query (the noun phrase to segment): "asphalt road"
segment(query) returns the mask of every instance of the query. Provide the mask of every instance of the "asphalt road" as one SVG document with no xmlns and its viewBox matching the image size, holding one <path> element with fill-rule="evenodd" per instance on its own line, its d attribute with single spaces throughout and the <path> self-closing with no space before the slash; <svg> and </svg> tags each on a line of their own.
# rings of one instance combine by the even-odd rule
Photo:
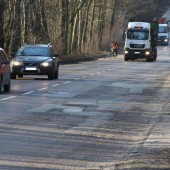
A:
<svg viewBox="0 0 170 170">
<path fill-rule="evenodd" d="M 11 84 L 12 88 L 10 93 L 4 93 L 0 95 L 0 170 L 88 170 L 97 170 L 101 169 L 106 170 L 142 170 L 146 169 L 153 170 L 170 170 L 170 106 L 169 102 L 170 88 L 170 47 L 159 46 L 158 49 L 158 57 L 156 62 L 147 62 L 143 60 L 139 60 L 132 62 L 125 62 L 122 55 L 118 55 L 116 59 L 111 56 L 94 61 L 68 65 L 61 65 L 60 70 L 60 75 L 58 80 L 50 81 L 44 76 L 26 76 L 22 79 L 12 80 Z"/>
</svg>

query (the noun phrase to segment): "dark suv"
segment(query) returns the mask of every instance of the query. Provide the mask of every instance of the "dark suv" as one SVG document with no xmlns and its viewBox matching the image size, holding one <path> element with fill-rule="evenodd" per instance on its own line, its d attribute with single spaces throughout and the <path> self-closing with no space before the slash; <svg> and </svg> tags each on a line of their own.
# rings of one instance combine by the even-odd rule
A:
<svg viewBox="0 0 170 170">
<path fill-rule="evenodd" d="M 16 79 L 16 75 L 17 76 L 20 78 L 24 77 L 22 76 L 25 75 L 47 75 L 49 80 L 58 79 L 59 71 L 59 59 L 58 54 L 54 54 L 51 44 L 37 44 L 33 45 L 25 44 L 19 49 L 11 61 L 11 79 Z"/>
<path fill-rule="evenodd" d="M 0 95 L 3 91 L 4 89 L 4 92 L 9 92 L 10 90 L 10 63 L 8 58 L 5 52 L 1 47 L 0 50 Z"/>
</svg>

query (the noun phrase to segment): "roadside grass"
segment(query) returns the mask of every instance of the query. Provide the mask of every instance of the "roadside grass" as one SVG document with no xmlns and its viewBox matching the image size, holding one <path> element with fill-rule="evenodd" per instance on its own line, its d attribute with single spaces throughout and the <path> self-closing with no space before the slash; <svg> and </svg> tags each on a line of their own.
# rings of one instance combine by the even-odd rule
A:
<svg viewBox="0 0 170 170">
<path fill-rule="evenodd" d="M 79 54 L 75 55 L 61 55 L 60 58 L 61 64 L 70 64 L 79 63 L 85 61 L 92 61 L 96 60 L 100 58 L 104 58 L 110 55 L 110 53 L 108 52 L 102 52 L 104 53 L 94 54 L 83 54 L 77 55 Z"/>
</svg>

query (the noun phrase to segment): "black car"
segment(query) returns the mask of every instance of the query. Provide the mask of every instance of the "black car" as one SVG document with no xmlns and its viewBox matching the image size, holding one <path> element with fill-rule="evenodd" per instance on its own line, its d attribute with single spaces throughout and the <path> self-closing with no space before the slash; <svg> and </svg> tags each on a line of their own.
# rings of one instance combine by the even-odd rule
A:
<svg viewBox="0 0 170 170">
<path fill-rule="evenodd" d="M 22 76 L 25 75 L 47 75 L 49 80 L 58 79 L 59 73 L 59 59 L 58 54 L 54 54 L 53 49 L 51 44 L 36 44 L 32 45 L 28 44 L 24 44 L 17 52 L 14 56 L 10 63 L 11 65 L 11 79 L 16 79 L 16 75 L 17 76 L 20 78 L 24 77 Z"/>
<path fill-rule="evenodd" d="M 0 50 L 0 95 L 3 91 L 4 89 L 4 92 L 9 92 L 10 90 L 10 62 L 5 52 L 1 47 Z"/>
</svg>

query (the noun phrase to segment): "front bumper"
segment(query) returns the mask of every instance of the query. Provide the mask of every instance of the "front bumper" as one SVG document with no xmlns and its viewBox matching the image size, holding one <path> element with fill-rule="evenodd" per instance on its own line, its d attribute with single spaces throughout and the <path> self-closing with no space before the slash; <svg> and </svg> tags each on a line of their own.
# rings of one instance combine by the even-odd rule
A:
<svg viewBox="0 0 170 170">
<path fill-rule="evenodd" d="M 158 41 L 158 45 L 168 45 L 169 43 L 169 39 L 167 38 L 159 38 Z"/>
<path fill-rule="evenodd" d="M 47 67 L 40 67 L 42 66 L 37 67 L 33 67 L 17 66 L 11 66 L 11 73 L 15 74 L 30 75 L 47 75 L 53 72 L 54 71 L 53 66 Z"/>
<path fill-rule="evenodd" d="M 128 59 L 138 59 L 151 58 L 152 57 L 152 53 L 151 50 L 147 49 L 143 50 L 131 49 L 125 49 L 125 53 L 124 56 Z"/>
</svg>

